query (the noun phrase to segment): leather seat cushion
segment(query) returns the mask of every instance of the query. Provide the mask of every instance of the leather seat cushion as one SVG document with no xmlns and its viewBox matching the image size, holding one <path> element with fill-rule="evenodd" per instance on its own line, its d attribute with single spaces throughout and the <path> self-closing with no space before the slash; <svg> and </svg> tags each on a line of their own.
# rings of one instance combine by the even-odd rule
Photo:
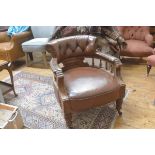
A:
<svg viewBox="0 0 155 155">
<path fill-rule="evenodd" d="M 104 94 L 109 93 L 119 88 L 117 80 L 113 78 L 110 73 L 107 72 L 102 69 L 93 68 L 89 67 L 79 67 L 77 68 L 71 69 L 67 71 L 65 71 L 64 76 L 64 80 L 65 88 L 66 88 L 70 99 L 82 99 L 95 96 Z"/>
<path fill-rule="evenodd" d="M 155 55 L 152 55 L 148 57 L 147 60 L 147 64 L 152 65 L 150 66 L 155 66 Z"/>
<path fill-rule="evenodd" d="M 127 48 L 121 51 L 121 55 L 124 56 L 139 57 L 146 57 L 150 55 L 152 55 L 153 51 L 153 48 L 149 46 L 148 45 L 148 44 L 143 41 L 137 40 L 126 40 L 127 44 Z"/>
</svg>

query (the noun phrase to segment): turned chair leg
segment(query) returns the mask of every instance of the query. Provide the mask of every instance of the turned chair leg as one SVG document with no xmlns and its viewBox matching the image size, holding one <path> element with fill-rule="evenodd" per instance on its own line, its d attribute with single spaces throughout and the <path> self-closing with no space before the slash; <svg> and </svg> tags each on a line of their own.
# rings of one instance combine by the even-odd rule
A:
<svg viewBox="0 0 155 155">
<path fill-rule="evenodd" d="M 26 51 L 25 56 L 26 66 L 28 66 L 28 53 Z"/>
<path fill-rule="evenodd" d="M 13 91 L 16 98 L 17 94 L 16 94 L 14 85 L 13 76 L 11 68 L 11 63 L 9 63 L 7 68 L 6 68 L 10 75 L 10 77 L 12 85 Z"/>
<path fill-rule="evenodd" d="M 43 59 L 45 67 L 46 68 L 48 68 L 48 64 L 46 58 L 46 52 L 44 52 L 46 51 L 42 52 Z"/>
<path fill-rule="evenodd" d="M 116 100 L 116 108 L 118 112 L 118 113 L 121 117 L 122 113 L 121 110 L 122 108 L 123 98 L 119 98 L 121 99 Z"/>
<path fill-rule="evenodd" d="M 73 128 L 72 123 L 72 114 L 70 113 L 65 113 L 64 115 L 66 122 L 67 126 L 71 129 Z"/>
<path fill-rule="evenodd" d="M 147 65 L 147 76 L 149 76 L 150 71 L 152 67 L 151 65 Z"/>
<path fill-rule="evenodd" d="M 30 52 L 28 53 L 31 61 L 33 61 L 33 54 L 34 53 Z"/>
</svg>

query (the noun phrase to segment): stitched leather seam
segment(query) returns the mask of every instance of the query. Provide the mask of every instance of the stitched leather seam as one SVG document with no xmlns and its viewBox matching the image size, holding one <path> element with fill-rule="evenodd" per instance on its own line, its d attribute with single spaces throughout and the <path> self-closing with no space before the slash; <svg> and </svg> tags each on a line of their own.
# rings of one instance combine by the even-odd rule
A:
<svg viewBox="0 0 155 155">
<path fill-rule="evenodd" d="M 86 97 L 81 99 L 77 98 L 70 98 L 69 96 L 69 100 L 82 100 L 89 99 L 100 96 L 107 94 L 108 94 L 117 90 L 118 88 L 117 86 L 116 88 L 112 90 L 105 93 L 100 94 L 91 96 L 90 97 Z"/>
</svg>

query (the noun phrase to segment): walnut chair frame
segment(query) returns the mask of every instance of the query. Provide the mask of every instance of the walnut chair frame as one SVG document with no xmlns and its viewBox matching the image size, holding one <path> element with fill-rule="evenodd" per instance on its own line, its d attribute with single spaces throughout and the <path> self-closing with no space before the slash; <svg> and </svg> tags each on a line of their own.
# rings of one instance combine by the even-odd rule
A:
<svg viewBox="0 0 155 155">
<path fill-rule="evenodd" d="M 122 79 L 121 74 L 121 63 L 119 59 L 109 55 L 105 54 L 100 49 L 97 45 L 98 40 L 95 36 L 82 35 L 74 36 L 57 39 L 49 42 L 46 47 L 47 51 L 52 54 L 52 59 L 50 64 L 54 76 L 53 78 L 55 93 L 58 101 L 64 113 L 64 117 L 66 121 L 66 123 L 69 128 L 73 128 L 72 119 L 72 114 L 75 112 L 80 112 L 87 109 L 107 104 L 111 102 L 116 101 L 116 108 L 119 115 L 123 115 L 121 111 L 123 99 L 125 95 L 125 85 Z M 96 94 L 95 98 L 90 98 L 93 96 L 89 96 L 85 98 L 71 98 L 65 84 L 66 80 L 66 72 L 79 68 L 77 69 L 83 68 L 90 69 L 92 68 L 98 70 L 104 71 L 105 76 L 107 73 L 111 78 L 113 82 L 114 79 L 117 84 L 117 88 L 110 91 L 106 91 L 106 89 L 102 95 Z M 86 62 L 86 58 L 88 58 L 90 62 Z"/>
</svg>

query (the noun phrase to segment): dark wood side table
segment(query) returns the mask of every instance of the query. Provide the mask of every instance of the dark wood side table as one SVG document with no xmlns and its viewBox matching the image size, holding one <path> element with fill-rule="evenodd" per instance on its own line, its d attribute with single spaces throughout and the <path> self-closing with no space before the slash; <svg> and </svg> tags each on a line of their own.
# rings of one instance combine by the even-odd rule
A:
<svg viewBox="0 0 155 155">
<path fill-rule="evenodd" d="M 16 92 L 15 91 L 14 85 L 13 76 L 11 68 L 11 63 L 9 62 L 4 61 L 4 62 L 0 64 L 0 71 L 4 70 L 5 68 L 9 73 L 11 81 L 11 84 L 6 82 L 0 81 L 0 87 L 3 95 L 4 95 L 9 92 L 12 91 L 13 91 L 15 96 L 17 96 Z"/>
</svg>

